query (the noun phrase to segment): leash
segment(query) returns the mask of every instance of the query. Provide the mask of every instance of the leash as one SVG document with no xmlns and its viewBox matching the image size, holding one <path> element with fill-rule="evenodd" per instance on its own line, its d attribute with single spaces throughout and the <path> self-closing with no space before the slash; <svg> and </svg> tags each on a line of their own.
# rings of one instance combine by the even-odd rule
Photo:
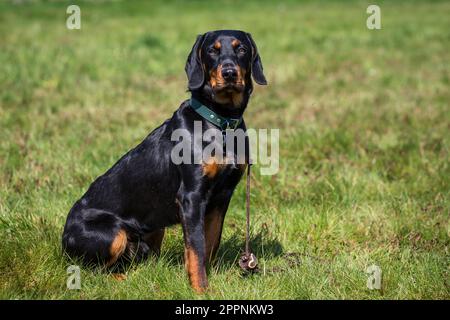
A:
<svg viewBox="0 0 450 320">
<path fill-rule="evenodd" d="M 251 252 L 250 245 L 250 186 L 251 170 L 250 172 L 251 165 L 250 160 L 247 166 L 246 189 L 246 231 L 245 246 L 245 250 L 239 261 L 239 266 L 246 272 L 254 272 L 258 270 L 258 261 L 255 255 Z"/>
<path fill-rule="evenodd" d="M 258 270 L 258 261 L 255 255 L 251 252 L 250 245 L 250 182 L 251 174 L 250 170 L 251 166 L 251 161 L 248 161 L 246 183 L 246 227 L 245 250 L 239 261 L 239 265 L 245 272 L 254 272 Z M 223 117 L 213 111 L 191 96 L 190 102 L 190 106 L 203 118 L 221 129 L 224 135 L 227 129 L 236 129 L 242 121 L 242 118 L 231 118 Z"/>
</svg>

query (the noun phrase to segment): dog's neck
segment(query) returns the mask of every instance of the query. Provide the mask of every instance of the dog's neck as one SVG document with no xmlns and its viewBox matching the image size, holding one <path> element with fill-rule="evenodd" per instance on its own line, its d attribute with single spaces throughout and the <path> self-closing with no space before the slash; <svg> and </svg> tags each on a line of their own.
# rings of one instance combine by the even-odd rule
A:
<svg viewBox="0 0 450 320">
<path fill-rule="evenodd" d="M 216 113 L 224 117 L 233 118 L 238 118 L 242 117 L 245 110 L 247 106 L 250 95 L 246 89 L 242 94 L 243 96 L 239 104 L 235 105 L 231 98 L 229 103 L 218 103 L 214 97 L 214 94 L 210 87 L 206 85 L 201 88 L 197 90 L 191 92 L 193 98 L 194 98 L 209 108 Z"/>
</svg>

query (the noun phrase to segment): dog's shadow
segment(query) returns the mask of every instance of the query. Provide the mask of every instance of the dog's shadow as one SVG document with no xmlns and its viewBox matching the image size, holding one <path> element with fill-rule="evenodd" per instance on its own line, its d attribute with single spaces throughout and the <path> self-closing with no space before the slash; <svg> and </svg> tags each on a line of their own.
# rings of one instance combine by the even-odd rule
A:
<svg viewBox="0 0 450 320">
<path fill-rule="evenodd" d="M 234 233 L 231 237 L 225 240 L 221 245 L 217 254 L 215 262 L 212 264 L 217 266 L 219 271 L 238 265 L 238 261 L 244 252 L 245 248 L 245 239 L 242 238 L 242 234 Z M 283 254 L 283 249 L 281 243 L 275 238 L 270 237 L 266 232 L 261 231 L 250 238 L 250 251 L 255 254 L 257 258 L 271 259 Z"/>
<path fill-rule="evenodd" d="M 216 271 L 220 273 L 235 266 L 238 266 L 238 261 L 245 249 L 245 240 L 243 237 L 242 233 L 235 232 L 235 233 L 225 239 L 223 239 L 221 243 L 215 259 L 211 266 L 216 269 Z M 251 252 L 255 254 L 258 259 L 264 258 L 265 260 L 274 258 L 283 255 L 283 248 L 280 242 L 276 238 L 272 237 L 263 230 L 254 235 L 251 236 L 250 245 Z M 165 259 L 168 261 L 169 265 L 176 266 L 184 265 L 182 248 L 178 247 L 176 248 L 172 248 L 164 252 Z"/>
</svg>

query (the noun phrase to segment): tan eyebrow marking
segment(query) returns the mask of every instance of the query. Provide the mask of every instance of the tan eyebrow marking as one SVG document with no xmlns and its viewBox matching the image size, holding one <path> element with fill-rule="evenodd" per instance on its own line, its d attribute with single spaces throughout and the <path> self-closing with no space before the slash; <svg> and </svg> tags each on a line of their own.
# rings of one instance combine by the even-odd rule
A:
<svg viewBox="0 0 450 320">
<path fill-rule="evenodd" d="M 219 49 L 221 48 L 221 43 L 218 41 L 217 40 L 214 44 L 214 48 L 218 50 Z"/>
<path fill-rule="evenodd" d="M 234 49 L 235 48 L 241 43 L 239 40 L 235 39 L 232 41 L 232 45 Z"/>
</svg>

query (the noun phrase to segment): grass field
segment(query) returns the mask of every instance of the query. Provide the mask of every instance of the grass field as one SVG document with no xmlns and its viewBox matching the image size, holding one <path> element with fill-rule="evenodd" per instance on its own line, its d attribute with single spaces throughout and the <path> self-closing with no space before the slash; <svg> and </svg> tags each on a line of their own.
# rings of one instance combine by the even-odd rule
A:
<svg viewBox="0 0 450 320">
<path fill-rule="evenodd" d="M 242 2 L 158 1 L 73 1 L 81 7 L 82 30 L 65 29 L 67 2 L 0 2 L 0 298 L 7 299 L 199 299 L 450 299 L 449 151 L 450 3 L 443 1 L 380 1 L 383 29 L 371 31 L 366 28 L 368 1 Z M 236 265 L 244 240 L 244 183 L 239 184 L 227 215 L 218 263 L 209 269 L 210 290 L 201 297 L 191 292 L 183 266 L 183 248 L 181 227 L 167 229 L 161 258 L 130 267 L 125 281 L 118 281 L 104 273 L 81 269 L 82 290 L 66 289 L 66 269 L 71 263 L 61 253 L 60 237 L 68 210 L 97 176 L 103 173 L 125 152 L 140 142 L 149 132 L 169 116 L 187 96 L 184 63 L 197 34 L 226 28 L 250 31 L 259 46 L 269 86 L 256 88 L 245 116 L 249 128 L 280 128 L 280 172 L 274 176 L 262 176 L 254 169 L 252 196 L 253 246 L 260 260 L 261 273 L 243 279 Z M 365 269 L 374 263 L 382 269 L 382 290 L 368 290 Z"/>
</svg>

